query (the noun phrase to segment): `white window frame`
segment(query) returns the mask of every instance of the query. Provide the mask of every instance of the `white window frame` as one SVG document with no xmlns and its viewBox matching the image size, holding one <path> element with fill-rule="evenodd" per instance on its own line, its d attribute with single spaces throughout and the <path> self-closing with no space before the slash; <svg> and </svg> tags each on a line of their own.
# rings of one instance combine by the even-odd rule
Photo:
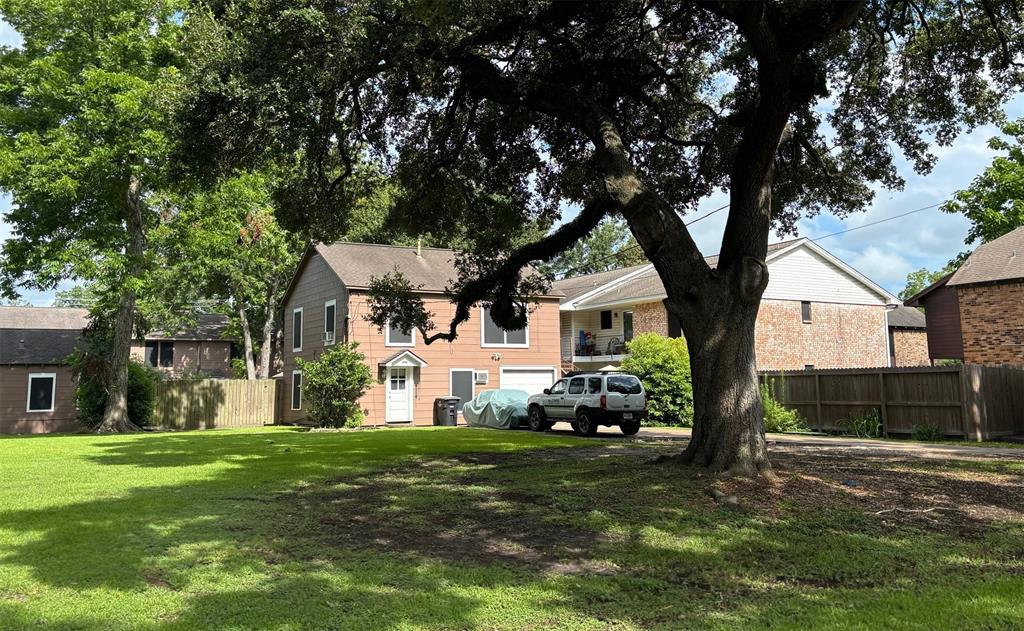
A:
<svg viewBox="0 0 1024 631">
<path fill-rule="evenodd" d="M 338 336 L 337 333 L 337 302 L 335 298 L 324 303 L 324 327 L 323 331 L 325 335 L 324 345 L 329 346 L 334 345 L 337 341 Z M 332 306 L 334 307 L 333 335 L 334 335 L 333 341 L 326 341 L 327 325 L 328 324 L 327 317 L 327 309 Z"/>
<path fill-rule="evenodd" d="M 304 310 L 301 306 L 292 310 L 292 333 L 292 338 L 291 343 L 293 352 L 302 352 L 304 341 L 304 331 L 303 331 L 305 322 L 304 315 Z M 299 342 L 299 346 L 295 347 L 295 333 L 296 329 L 295 324 L 295 316 L 297 312 L 300 316 L 300 324 L 298 328 Z"/>
<path fill-rule="evenodd" d="M 477 370 L 472 368 L 449 368 L 449 396 L 454 397 L 453 386 L 453 378 L 455 372 L 471 372 L 471 383 L 472 393 L 471 400 L 475 398 L 477 389 L 475 379 Z M 467 401 L 462 404 L 464 405 L 470 401 Z M 462 414 L 461 410 L 457 413 Z"/>
<path fill-rule="evenodd" d="M 486 313 L 485 308 L 482 304 L 479 308 L 480 322 L 480 330 L 481 348 L 529 348 L 530 344 L 530 336 L 529 313 L 527 316 L 528 322 L 524 328 L 525 338 L 525 343 L 504 343 L 498 344 L 486 342 Z M 503 330 L 504 338 L 507 340 L 508 331 Z"/>
<path fill-rule="evenodd" d="M 391 327 L 389 319 L 385 325 L 384 334 L 385 332 L 385 347 L 400 347 L 411 348 L 416 346 L 416 328 L 414 327 L 410 329 L 410 342 L 392 342 L 390 338 Z"/>
<path fill-rule="evenodd" d="M 303 374 L 301 370 L 294 370 L 292 373 L 292 380 L 290 386 L 289 397 L 290 395 L 290 407 L 291 411 L 300 411 L 302 408 L 302 388 L 304 384 L 302 382 Z M 299 396 L 298 407 L 295 406 L 295 379 L 297 375 L 300 379 L 298 392 Z"/>
<path fill-rule="evenodd" d="M 57 373 L 30 373 L 28 377 L 26 401 L 26 413 L 48 413 L 55 411 L 56 399 Z M 49 409 L 31 409 L 31 397 L 32 385 L 33 379 L 37 379 L 48 378 L 52 378 L 51 384 L 51 400 Z"/>
</svg>

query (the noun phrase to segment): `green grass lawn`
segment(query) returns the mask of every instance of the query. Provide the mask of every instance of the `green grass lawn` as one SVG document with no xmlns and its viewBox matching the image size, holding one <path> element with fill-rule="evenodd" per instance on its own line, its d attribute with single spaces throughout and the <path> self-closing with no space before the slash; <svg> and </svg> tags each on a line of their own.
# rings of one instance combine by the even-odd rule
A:
<svg viewBox="0 0 1024 631">
<path fill-rule="evenodd" d="M 562 435 L 458 429 L 312 433 L 272 429 L 121 436 L 60 436 L 0 439 L 0 628 L 470 629 L 807 628 L 1010 629 L 1024 627 L 1024 466 L 1015 459 L 911 460 L 784 449 L 775 455 L 779 480 L 714 482 L 694 471 L 650 461 L 680 444 L 581 440 Z M 741 510 L 722 509 L 705 494 L 710 483 L 740 497 Z"/>
</svg>

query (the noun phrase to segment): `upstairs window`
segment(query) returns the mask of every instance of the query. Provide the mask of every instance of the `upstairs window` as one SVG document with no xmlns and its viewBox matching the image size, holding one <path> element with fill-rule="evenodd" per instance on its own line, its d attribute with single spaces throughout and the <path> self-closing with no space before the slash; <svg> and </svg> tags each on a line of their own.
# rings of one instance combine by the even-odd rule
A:
<svg viewBox="0 0 1024 631">
<path fill-rule="evenodd" d="M 393 325 L 389 321 L 386 331 L 386 338 L 385 342 L 387 346 L 414 346 L 414 340 L 415 332 L 412 330 L 404 331 Z"/>
<path fill-rule="evenodd" d="M 488 307 L 482 307 L 482 331 L 481 335 L 482 346 L 487 347 L 515 347 L 524 348 L 528 347 L 528 327 L 522 329 L 511 331 L 506 331 L 498 326 L 491 317 Z"/>
<path fill-rule="evenodd" d="M 301 307 L 293 310 L 292 335 L 292 350 L 295 352 L 301 351 L 303 344 L 303 310 Z"/>
<path fill-rule="evenodd" d="M 336 340 L 335 334 L 336 328 L 336 300 L 330 300 L 324 304 L 324 341 L 325 345 L 332 345 Z"/>
<path fill-rule="evenodd" d="M 802 322 L 807 323 L 812 323 L 811 302 L 807 301 L 803 301 L 801 304 L 801 312 Z"/>
<path fill-rule="evenodd" d="M 37 374 L 29 374 L 26 412 L 50 412 L 54 410 L 56 373 L 35 373 Z"/>
<path fill-rule="evenodd" d="M 613 326 L 612 321 L 613 319 L 611 310 L 605 310 L 600 312 L 600 328 L 603 330 L 607 330 L 612 329 Z"/>
<path fill-rule="evenodd" d="M 174 345 L 173 341 L 147 341 L 145 344 L 145 360 L 148 366 L 154 367 L 171 368 L 174 362 Z"/>
</svg>

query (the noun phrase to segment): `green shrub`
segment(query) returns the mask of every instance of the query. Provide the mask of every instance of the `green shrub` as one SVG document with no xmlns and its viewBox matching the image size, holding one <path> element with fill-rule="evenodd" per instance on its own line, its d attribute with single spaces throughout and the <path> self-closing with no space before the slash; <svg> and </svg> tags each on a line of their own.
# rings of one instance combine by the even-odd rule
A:
<svg viewBox="0 0 1024 631">
<path fill-rule="evenodd" d="M 691 426 L 693 421 L 693 402 L 690 363 L 686 342 L 683 338 L 669 338 L 652 333 L 637 336 L 628 343 L 629 357 L 622 362 L 621 369 L 637 376 L 643 384 L 648 398 L 649 420 L 652 425 Z"/>
<path fill-rule="evenodd" d="M 880 414 L 878 409 L 872 409 L 859 416 L 852 417 L 841 422 L 841 423 L 848 433 L 860 438 L 879 438 L 882 433 L 882 426 Z"/>
<path fill-rule="evenodd" d="M 809 429 L 799 412 L 785 408 L 774 396 L 771 384 L 761 384 L 761 396 L 763 412 L 764 428 L 766 432 L 780 433 L 789 432 L 805 432 Z"/>
<path fill-rule="evenodd" d="M 944 436 L 940 429 L 936 426 L 931 424 L 915 424 L 912 428 L 912 439 L 917 441 L 930 442 L 935 442 L 943 440 Z"/>
<path fill-rule="evenodd" d="M 159 373 L 143 364 L 131 360 L 128 369 L 127 413 L 130 421 L 141 428 L 150 424 L 156 400 L 156 384 L 160 379 Z M 107 400 L 107 393 L 95 372 L 80 374 L 76 390 L 76 402 L 79 422 L 90 428 L 98 426 L 102 420 Z"/>
<path fill-rule="evenodd" d="M 358 400 L 367 390 L 373 382 L 372 375 L 363 355 L 357 351 L 358 343 L 347 344 L 339 343 L 325 352 L 316 361 L 296 360 L 302 373 L 302 397 L 308 405 L 309 419 L 323 427 L 357 427 L 362 423 L 363 413 L 358 404 Z"/>
</svg>

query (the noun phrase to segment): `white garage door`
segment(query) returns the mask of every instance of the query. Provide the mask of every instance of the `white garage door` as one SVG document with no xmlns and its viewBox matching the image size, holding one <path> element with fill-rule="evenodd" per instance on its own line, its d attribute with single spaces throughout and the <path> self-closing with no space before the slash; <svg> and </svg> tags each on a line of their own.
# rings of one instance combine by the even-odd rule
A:
<svg viewBox="0 0 1024 631">
<path fill-rule="evenodd" d="M 556 371 L 553 367 L 525 367 L 521 368 L 501 368 L 501 382 L 500 387 L 504 389 L 518 389 L 523 390 L 530 394 L 537 394 L 554 384 Z"/>
</svg>

